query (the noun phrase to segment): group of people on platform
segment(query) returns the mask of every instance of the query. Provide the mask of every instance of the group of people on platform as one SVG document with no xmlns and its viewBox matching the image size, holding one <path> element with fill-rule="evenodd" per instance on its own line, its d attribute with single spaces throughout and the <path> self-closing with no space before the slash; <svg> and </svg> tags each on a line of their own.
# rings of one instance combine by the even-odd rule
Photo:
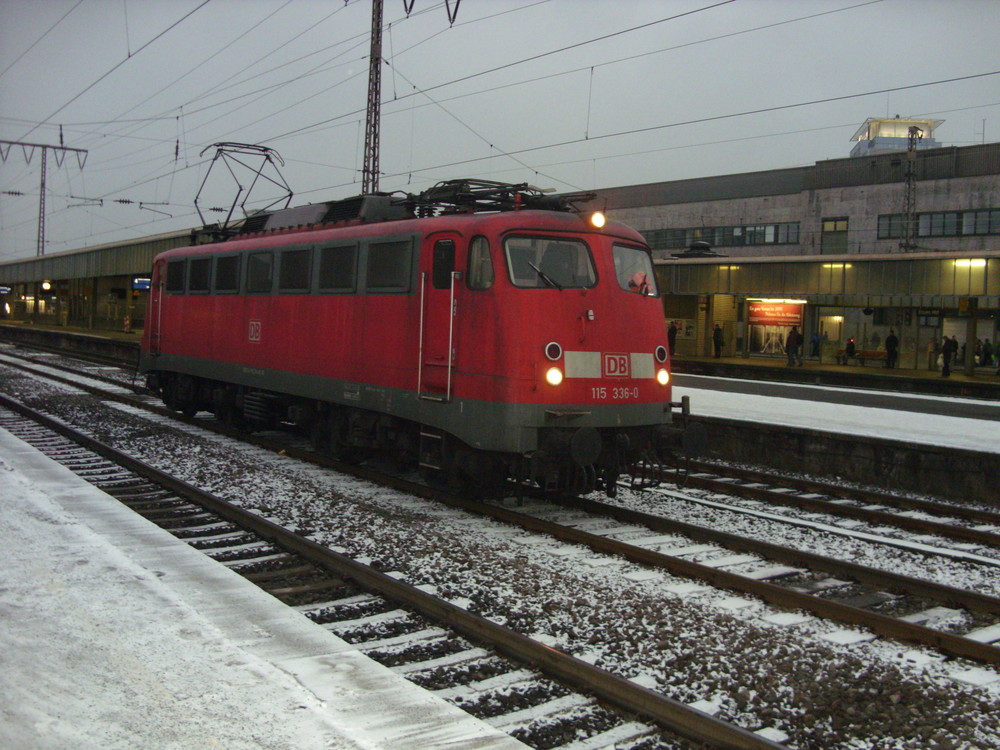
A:
<svg viewBox="0 0 1000 750">
<path fill-rule="evenodd" d="M 951 364 L 964 364 L 967 356 L 967 347 L 965 343 L 960 345 L 954 335 L 950 337 L 945 336 L 940 344 L 933 341 L 929 347 L 932 361 L 935 353 L 937 357 L 937 363 L 941 368 L 941 377 L 947 377 L 951 374 Z M 973 356 L 973 366 L 988 367 L 998 364 L 996 374 L 1000 376 L 1000 356 L 995 358 L 996 352 L 992 343 L 989 339 L 977 339 Z"/>
<path fill-rule="evenodd" d="M 953 335 L 943 337 L 940 342 L 933 340 L 928 346 L 930 368 L 940 367 L 942 377 L 950 377 L 952 365 L 964 363 L 967 345 L 958 343 L 957 338 Z M 894 329 L 890 328 L 884 340 L 879 337 L 877 332 L 873 332 L 869 341 L 873 351 L 885 351 L 885 368 L 896 368 L 899 360 L 900 341 Z M 796 326 L 792 326 L 785 337 L 784 344 L 788 367 L 803 366 L 803 351 L 806 341 Z M 974 355 L 976 365 L 983 368 L 998 364 L 996 375 L 1000 375 L 1000 347 L 995 349 L 990 339 L 977 339 Z M 865 356 L 860 353 L 853 337 L 848 339 L 842 352 L 838 352 L 837 362 L 846 365 L 853 361 L 864 362 Z M 716 359 L 721 357 L 724 341 L 723 329 L 716 323 L 712 333 L 713 354 Z M 810 357 L 820 358 L 821 344 L 827 340 L 825 331 L 822 338 L 815 332 L 810 339 Z M 674 354 L 679 323 L 671 321 L 668 328 L 668 338 L 670 354 Z"/>
</svg>

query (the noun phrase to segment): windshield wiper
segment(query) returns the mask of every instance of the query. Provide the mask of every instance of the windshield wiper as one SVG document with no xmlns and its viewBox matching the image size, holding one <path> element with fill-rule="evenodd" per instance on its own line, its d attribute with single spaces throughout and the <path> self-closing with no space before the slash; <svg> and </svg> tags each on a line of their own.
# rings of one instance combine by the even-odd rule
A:
<svg viewBox="0 0 1000 750">
<path fill-rule="evenodd" d="M 558 283 L 547 274 L 540 270 L 534 263 L 527 261 L 528 265 L 537 273 L 539 277 L 544 283 L 561 291 L 563 290 L 563 286 Z"/>
</svg>

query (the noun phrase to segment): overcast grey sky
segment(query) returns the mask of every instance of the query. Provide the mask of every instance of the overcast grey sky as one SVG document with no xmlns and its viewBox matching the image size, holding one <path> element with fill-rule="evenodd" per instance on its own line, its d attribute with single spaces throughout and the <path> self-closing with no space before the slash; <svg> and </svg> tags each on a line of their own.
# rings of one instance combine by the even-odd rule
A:
<svg viewBox="0 0 1000 750">
<path fill-rule="evenodd" d="M 444 2 L 416 0 L 407 19 L 403 0 L 385 0 L 380 168 L 380 189 L 417 192 L 442 179 L 470 177 L 529 183 L 560 192 L 790 167 L 849 155 L 852 135 L 867 117 L 916 116 L 945 120 L 934 135 L 944 146 L 1000 141 L 1000 1 L 983 0 L 462 0 L 452 26 Z M 280 172 L 295 194 L 292 205 L 348 197 L 361 191 L 371 0 L 4 0 L 0 0 L 0 140 L 52 144 L 89 150 L 83 170 L 72 153 L 59 166 L 49 151 L 46 198 L 47 254 L 199 225 L 193 202 L 219 141 L 254 143 L 274 148 L 285 162 Z M 41 154 L 2 146 L 0 169 L 0 262 L 35 255 Z M 217 165 L 199 202 L 210 221 L 221 217 L 207 209 L 232 204 L 235 180 Z M 273 189 L 251 194 L 251 208 L 276 197 Z"/>
</svg>

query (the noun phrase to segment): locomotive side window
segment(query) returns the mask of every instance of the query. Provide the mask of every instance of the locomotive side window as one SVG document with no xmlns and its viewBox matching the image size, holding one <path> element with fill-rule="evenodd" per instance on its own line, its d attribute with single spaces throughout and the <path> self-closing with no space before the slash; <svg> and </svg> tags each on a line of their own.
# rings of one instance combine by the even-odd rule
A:
<svg viewBox="0 0 1000 750">
<path fill-rule="evenodd" d="M 615 244 L 613 248 L 613 259 L 617 278 L 619 285 L 623 290 L 647 296 L 658 296 L 654 273 L 650 254 L 643 249 L 638 247 Z"/>
<path fill-rule="evenodd" d="M 183 293 L 185 288 L 185 260 L 181 260 L 169 261 L 167 265 L 166 286 L 167 293 Z"/>
<path fill-rule="evenodd" d="M 379 293 L 394 292 L 409 292 L 412 263 L 412 241 L 372 242 L 368 248 L 366 283 L 366 291 Z"/>
<path fill-rule="evenodd" d="M 432 274 L 432 282 L 435 289 L 451 289 L 451 275 L 455 268 L 455 245 L 454 240 L 436 240 L 433 251 Z"/>
<path fill-rule="evenodd" d="M 235 293 L 239 291 L 239 267 L 240 255 L 216 257 L 214 289 L 216 293 Z"/>
<path fill-rule="evenodd" d="M 353 292 L 355 287 L 355 280 L 357 257 L 357 245 L 345 246 L 324 247 L 320 249 L 319 270 L 319 290 L 325 292 Z"/>
<path fill-rule="evenodd" d="M 204 258 L 194 258 L 189 261 L 188 291 L 192 293 L 208 293 L 211 289 L 211 272 L 212 260 L 209 256 Z"/>
<path fill-rule="evenodd" d="M 469 249 L 467 282 L 470 289 L 483 290 L 491 288 L 494 280 L 494 272 L 490 253 L 489 242 L 484 236 L 477 236 L 472 239 Z"/>
<path fill-rule="evenodd" d="M 272 288 L 273 270 L 273 255 L 269 252 L 256 252 L 248 255 L 247 274 L 247 293 L 270 293 Z"/>
<path fill-rule="evenodd" d="M 287 293 L 304 293 L 309 291 L 310 285 L 310 274 L 312 259 L 312 252 L 311 247 L 282 251 L 280 255 L 279 284 L 279 291 Z"/>
<path fill-rule="evenodd" d="M 515 286 L 523 288 L 590 288 L 596 284 L 596 273 L 589 250 L 584 242 L 567 238 L 511 236 L 505 239 L 504 245 L 510 279 Z"/>
</svg>

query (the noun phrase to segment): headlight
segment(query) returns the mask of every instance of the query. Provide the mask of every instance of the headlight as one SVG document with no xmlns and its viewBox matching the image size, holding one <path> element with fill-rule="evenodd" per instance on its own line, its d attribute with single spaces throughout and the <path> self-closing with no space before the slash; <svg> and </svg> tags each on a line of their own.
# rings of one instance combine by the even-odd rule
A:
<svg viewBox="0 0 1000 750">
<path fill-rule="evenodd" d="M 545 378 L 548 383 L 553 386 L 559 386 L 563 380 L 563 373 L 558 367 L 551 367 L 546 371 Z"/>
<path fill-rule="evenodd" d="M 668 370 L 664 368 L 660 368 L 657 373 L 656 378 L 659 384 L 666 386 L 670 380 L 670 376 Z"/>
<path fill-rule="evenodd" d="M 598 211 L 591 214 L 590 218 L 590 222 L 592 226 L 599 229 L 605 226 L 606 222 L 606 218 L 604 214 Z"/>
</svg>

